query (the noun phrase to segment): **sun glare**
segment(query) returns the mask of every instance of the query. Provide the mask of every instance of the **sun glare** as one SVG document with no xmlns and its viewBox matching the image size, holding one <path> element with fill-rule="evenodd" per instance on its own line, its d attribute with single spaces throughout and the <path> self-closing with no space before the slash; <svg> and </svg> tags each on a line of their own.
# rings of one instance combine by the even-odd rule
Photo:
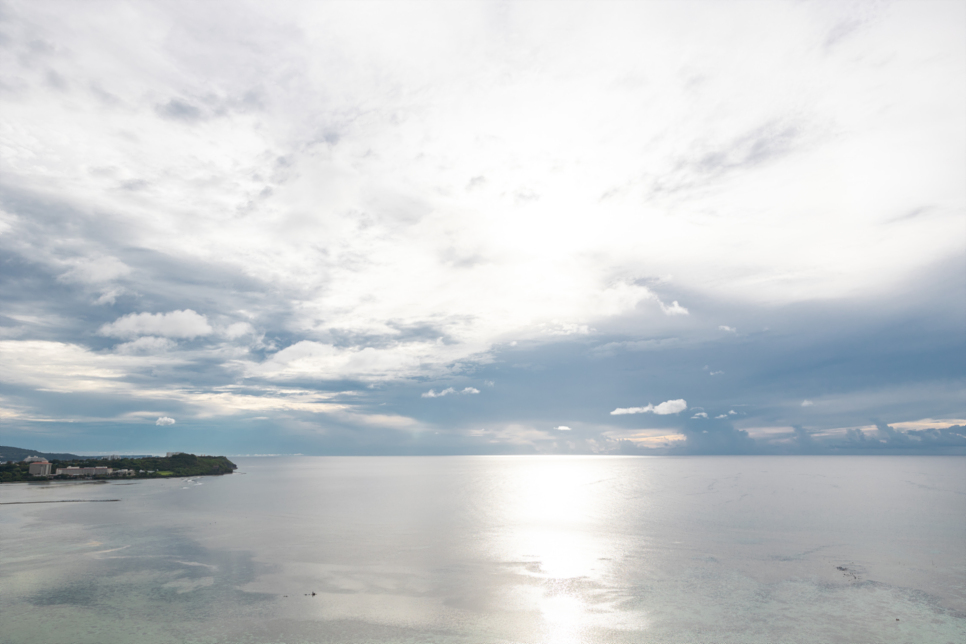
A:
<svg viewBox="0 0 966 644">
<path fill-rule="evenodd" d="M 586 457 L 562 456 L 523 461 L 510 460 L 506 487 L 502 490 L 503 508 L 497 522 L 505 528 L 494 533 L 492 547 L 503 561 L 522 562 L 520 571 L 528 580 L 525 585 L 537 584 L 537 592 L 524 594 L 530 604 L 527 608 L 539 615 L 546 643 L 591 643 L 591 630 L 625 623 L 629 617 L 615 605 L 615 597 L 600 591 L 612 581 L 614 561 L 620 561 L 622 537 L 607 528 L 619 508 L 615 507 L 614 470 L 601 466 Z M 640 620 L 635 620 L 636 628 L 640 628 Z"/>
</svg>

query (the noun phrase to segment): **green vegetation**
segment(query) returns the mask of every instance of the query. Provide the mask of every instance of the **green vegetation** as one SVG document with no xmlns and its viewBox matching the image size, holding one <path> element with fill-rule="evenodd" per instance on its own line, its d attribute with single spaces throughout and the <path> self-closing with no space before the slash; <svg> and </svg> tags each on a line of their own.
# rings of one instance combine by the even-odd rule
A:
<svg viewBox="0 0 966 644">
<path fill-rule="evenodd" d="M 16 482 L 23 481 L 33 480 L 37 477 L 30 476 L 28 472 L 29 463 L 16 462 L 14 463 L 7 463 L 0 465 L 0 483 Z"/>
<path fill-rule="evenodd" d="M 181 477 L 229 474 L 238 467 L 224 456 L 199 456 L 191 454 L 176 454 L 170 457 L 122 458 L 112 459 L 88 459 L 80 458 L 69 460 L 51 460 L 53 470 L 70 466 L 85 467 L 106 466 L 115 470 L 124 469 L 135 470 L 135 476 L 126 478 L 142 478 Z M 29 463 L 17 462 L 0 465 L 0 483 L 37 480 L 41 480 L 47 477 L 35 477 L 28 474 Z M 92 477 L 97 479 L 116 478 L 112 475 Z M 53 477 L 59 479 L 76 478 L 62 475 Z"/>
</svg>

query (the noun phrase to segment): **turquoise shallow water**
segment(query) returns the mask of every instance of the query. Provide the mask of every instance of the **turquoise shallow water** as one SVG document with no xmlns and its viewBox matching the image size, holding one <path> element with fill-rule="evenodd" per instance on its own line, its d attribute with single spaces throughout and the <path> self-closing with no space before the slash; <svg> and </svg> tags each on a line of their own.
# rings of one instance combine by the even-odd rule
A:
<svg viewBox="0 0 966 644">
<path fill-rule="evenodd" d="M 300 457 L 236 459 L 240 470 L 233 476 L 95 484 L 0 485 L 0 502 L 120 499 L 110 502 L 0 505 L 0 641 L 5 642 L 437 642 L 441 643 L 808 642 L 962 642 L 966 637 L 966 457 Z"/>
</svg>

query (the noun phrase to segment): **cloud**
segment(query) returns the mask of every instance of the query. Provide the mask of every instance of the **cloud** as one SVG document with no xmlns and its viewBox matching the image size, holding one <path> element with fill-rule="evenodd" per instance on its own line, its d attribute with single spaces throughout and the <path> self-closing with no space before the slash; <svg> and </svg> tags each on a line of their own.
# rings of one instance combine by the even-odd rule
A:
<svg viewBox="0 0 966 644">
<path fill-rule="evenodd" d="M 554 427 L 555 430 L 564 431 L 571 431 L 570 427 L 563 425 L 558 426 Z"/>
<path fill-rule="evenodd" d="M 65 282 L 76 282 L 90 284 L 97 284 L 114 280 L 128 275 L 131 271 L 130 267 L 115 257 L 104 256 L 100 257 L 70 260 L 71 268 L 59 276 L 59 280 Z"/>
<path fill-rule="evenodd" d="M 707 419 L 709 415 L 705 412 L 699 412 L 692 416 L 692 419 L 702 418 Z"/>
<path fill-rule="evenodd" d="M 0 341 L 0 355 L 4 356 L 0 364 L 0 379 L 47 392 L 68 393 L 103 396 L 113 394 L 129 399 L 137 394 L 139 388 L 137 384 L 143 378 L 145 367 L 162 374 L 167 368 L 184 365 L 184 361 L 166 356 L 147 359 L 138 356 L 122 355 L 105 352 L 96 352 L 76 344 L 33 340 L 17 341 Z M 158 390 L 149 386 L 142 389 L 149 397 L 158 395 Z"/>
<path fill-rule="evenodd" d="M 904 454 L 933 453 L 966 454 L 966 427 L 959 425 L 902 430 L 880 421 L 870 428 L 848 428 L 843 431 L 827 432 L 819 439 L 815 433 L 809 438 L 824 451 L 843 450 L 847 453 L 883 452 Z"/>
<path fill-rule="evenodd" d="M 373 382 L 415 377 L 438 378 L 453 374 L 456 370 L 452 364 L 475 358 L 482 364 L 486 362 L 486 356 L 475 356 L 473 351 L 479 347 L 469 343 L 448 343 L 440 341 L 395 341 L 391 336 L 375 346 L 339 346 L 333 343 L 310 340 L 302 340 L 280 350 L 260 363 L 250 359 L 241 362 L 248 376 L 282 380 L 305 378 L 328 380 L 351 378 Z"/>
<path fill-rule="evenodd" d="M 118 296 L 124 293 L 124 289 L 120 288 L 112 288 L 102 293 L 94 302 L 95 304 L 100 305 L 106 304 L 111 305 L 115 303 Z"/>
<path fill-rule="evenodd" d="M 567 323 L 562 323 L 554 320 L 549 324 L 543 325 L 543 332 L 549 335 L 563 336 L 572 335 L 589 335 L 594 331 L 587 324 Z"/>
<path fill-rule="evenodd" d="M 675 444 L 672 452 L 692 454 L 750 454 L 761 453 L 762 449 L 745 431 L 736 429 L 728 423 L 717 423 L 712 421 L 697 423 L 688 423 L 682 430 L 686 440 Z"/>
<path fill-rule="evenodd" d="M 103 325 L 98 331 L 99 335 L 115 337 L 133 337 L 148 335 L 189 339 L 210 334 L 213 330 L 205 316 L 201 315 L 190 309 L 154 314 L 147 313 L 129 314 L 120 318 L 112 323 Z"/>
<path fill-rule="evenodd" d="M 909 432 L 903 432 L 892 427 L 886 423 L 878 422 L 875 425 L 880 442 L 893 447 L 910 447 L 913 441 L 912 436 Z"/>
<path fill-rule="evenodd" d="M 198 121 L 202 116 L 201 110 L 195 106 L 183 100 L 176 98 L 172 98 L 165 104 L 156 106 L 157 112 L 165 118 L 190 122 Z"/>
<path fill-rule="evenodd" d="M 618 408 L 609 413 L 612 415 L 620 415 L 646 413 L 653 413 L 659 415 L 665 415 L 676 414 L 687 409 L 687 402 L 683 399 L 677 399 L 664 402 L 657 405 L 649 404 L 644 407 Z"/>
<path fill-rule="evenodd" d="M 728 414 L 721 414 L 717 416 L 715 416 L 715 419 L 723 419 L 728 417 Z"/>
<path fill-rule="evenodd" d="M 226 327 L 223 332 L 226 337 L 230 339 L 236 339 L 248 335 L 253 335 L 255 331 L 251 324 L 244 322 L 236 322 Z"/>
<path fill-rule="evenodd" d="M 449 387 L 437 393 L 436 391 L 432 389 L 422 394 L 421 397 L 426 398 L 435 398 L 450 395 L 466 395 L 479 394 L 481 391 L 473 387 L 467 387 L 461 390 L 457 390 L 453 387 Z"/>
<path fill-rule="evenodd" d="M 396 427 L 446 429 L 460 412 L 467 427 L 516 426 L 498 437 L 519 446 L 564 439 L 597 431 L 601 392 L 628 403 L 680 391 L 720 412 L 742 399 L 742 421 L 790 428 L 807 416 L 810 436 L 820 444 L 822 428 L 960 415 L 963 299 L 961 216 L 964 136 L 962 87 L 928 80 L 965 77 L 961 5 L 883 4 L 859 31 L 822 50 L 842 14 L 812 3 L 707 3 L 697 24 L 683 3 L 577 3 L 564 12 L 533 3 L 504 3 L 495 22 L 489 4 L 434 3 L 417 16 L 403 3 L 387 3 L 374 13 L 357 3 L 237 3 L 228 14 L 211 3 L 131 3 L 122 28 L 87 29 L 85 3 L 5 3 L 3 189 L 0 199 L 1 337 L 17 340 L 0 362 L 3 379 L 20 387 L 0 402 L 25 417 L 109 418 L 177 399 L 168 412 L 216 424 L 244 409 L 274 418 L 264 435 L 214 431 L 206 434 L 233 446 L 279 434 L 299 437 L 299 449 L 322 449 L 334 424 L 357 428 L 359 444 L 380 444 L 387 435 L 359 418 L 378 408 Z M 492 405 L 427 404 L 413 383 L 485 381 L 500 381 L 485 397 Z M 812 391 L 817 381 L 835 393 L 807 410 L 788 400 L 788 392 Z M 745 449 L 739 435 L 691 438 L 706 448 Z M 699 377 L 702 363 L 729 364 L 728 379 Z M 549 430 L 561 416 L 582 427 L 580 433 Z M 730 419 L 694 418 L 696 427 L 718 430 Z M 862 434 L 877 446 L 890 435 L 872 428 Z M 682 413 L 651 420 L 688 424 Z M 56 43 L 40 61 L 36 43 Z M 909 444 L 940 446 L 927 434 Z M 870 369 L 869 364 L 902 364 L 902 369 Z M 621 412 L 658 413 L 651 405 Z"/>
<path fill-rule="evenodd" d="M 663 312 L 668 316 L 689 315 L 689 311 L 681 305 L 675 299 L 670 306 L 666 305 L 662 302 L 658 301 Z"/>
<path fill-rule="evenodd" d="M 167 351 L 177 346 L 175 342 L 167 338 L 163 338 L 154 336 L 143 336 L 133 341 L 117 345 L 114 350 L 119 354 L 134 355 L 140 355 L 161 353 Z"/>
<path fill-rule="evenodd" d="M 176 423 L 175 419 L 166 416 L 162 416 L 157 419 L 156 424 L 158 426 L 168 426 L 173 425 Z"/>
<path fill-rule="evenodd" d="M 814 405 L 814 403 L 810 400 L 807 399 L 802 401 L 801 406 L 802 407 L 809 407 Z"/>
<path fill-rule="evenodd" d="M 796 443 L 800 452 L 805 453 L 819 451 L 821 451 L 817 443 L 811 434 L 801 426 L 797 425 L 793 427 Z"/>
<path fill-rule="evenodd" d="M 656 350 L 671 347 L 680 343 L 679 338 L 663 338 L 657 339 L 609 342 L 595 347 L 592 352 L 594 356 L 607 357 L 627 352 L 636 352 Z"/>
</svg>

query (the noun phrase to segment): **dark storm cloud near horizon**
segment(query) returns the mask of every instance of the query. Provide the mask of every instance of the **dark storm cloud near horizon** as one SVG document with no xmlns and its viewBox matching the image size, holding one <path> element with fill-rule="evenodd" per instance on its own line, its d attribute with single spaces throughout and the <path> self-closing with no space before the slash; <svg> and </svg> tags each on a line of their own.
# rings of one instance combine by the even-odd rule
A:
<svg viewBox="0 0 966 644">
<path fill-rule="evenodd" d="M 0 178 L 0 341 L 3 353 L 0 398 L 5 443 L 53 451 L 171 451 L 332 454 L 475 454 L 534 453 L 699 454 L 966 453 L 962 427 L 966 418 L 966 231 L 963 226 L 965 155 L 957 152 L 966 82 L 923 86 L 924 77 L 965 78 L 963 61 L 948 54 L 963 35 L 953 9 L 886 7 L 864 29 L 840 34 L 849 10 L 775 2 L 768 17 L 780 38 L 757 43 L 749 14 L 701 6 L 728 28 L 683 26 L 645 6 L 574 13 L 572 26 L 547 30 L 542 12 L 516 7 L 494 24 L 488 3 L 466 4 L 466 14 L 440 6 L 415 25 L 405 14 L 363 17 L 346 4 L 291 5 L 269 19 L 253 6 L 233 12 L 230 30 L 211 6 L 149 4 L 128 13 L 123 31 L 78 8 L 53 13 L 47 4 L 7 3 L 0 21 L 3 174 Z M 705 36 L 691 45 L 662 40 L 664 26 L 679 37 Z M 683 399 L 682 412 L 658 406 Z"/>
</svg>

